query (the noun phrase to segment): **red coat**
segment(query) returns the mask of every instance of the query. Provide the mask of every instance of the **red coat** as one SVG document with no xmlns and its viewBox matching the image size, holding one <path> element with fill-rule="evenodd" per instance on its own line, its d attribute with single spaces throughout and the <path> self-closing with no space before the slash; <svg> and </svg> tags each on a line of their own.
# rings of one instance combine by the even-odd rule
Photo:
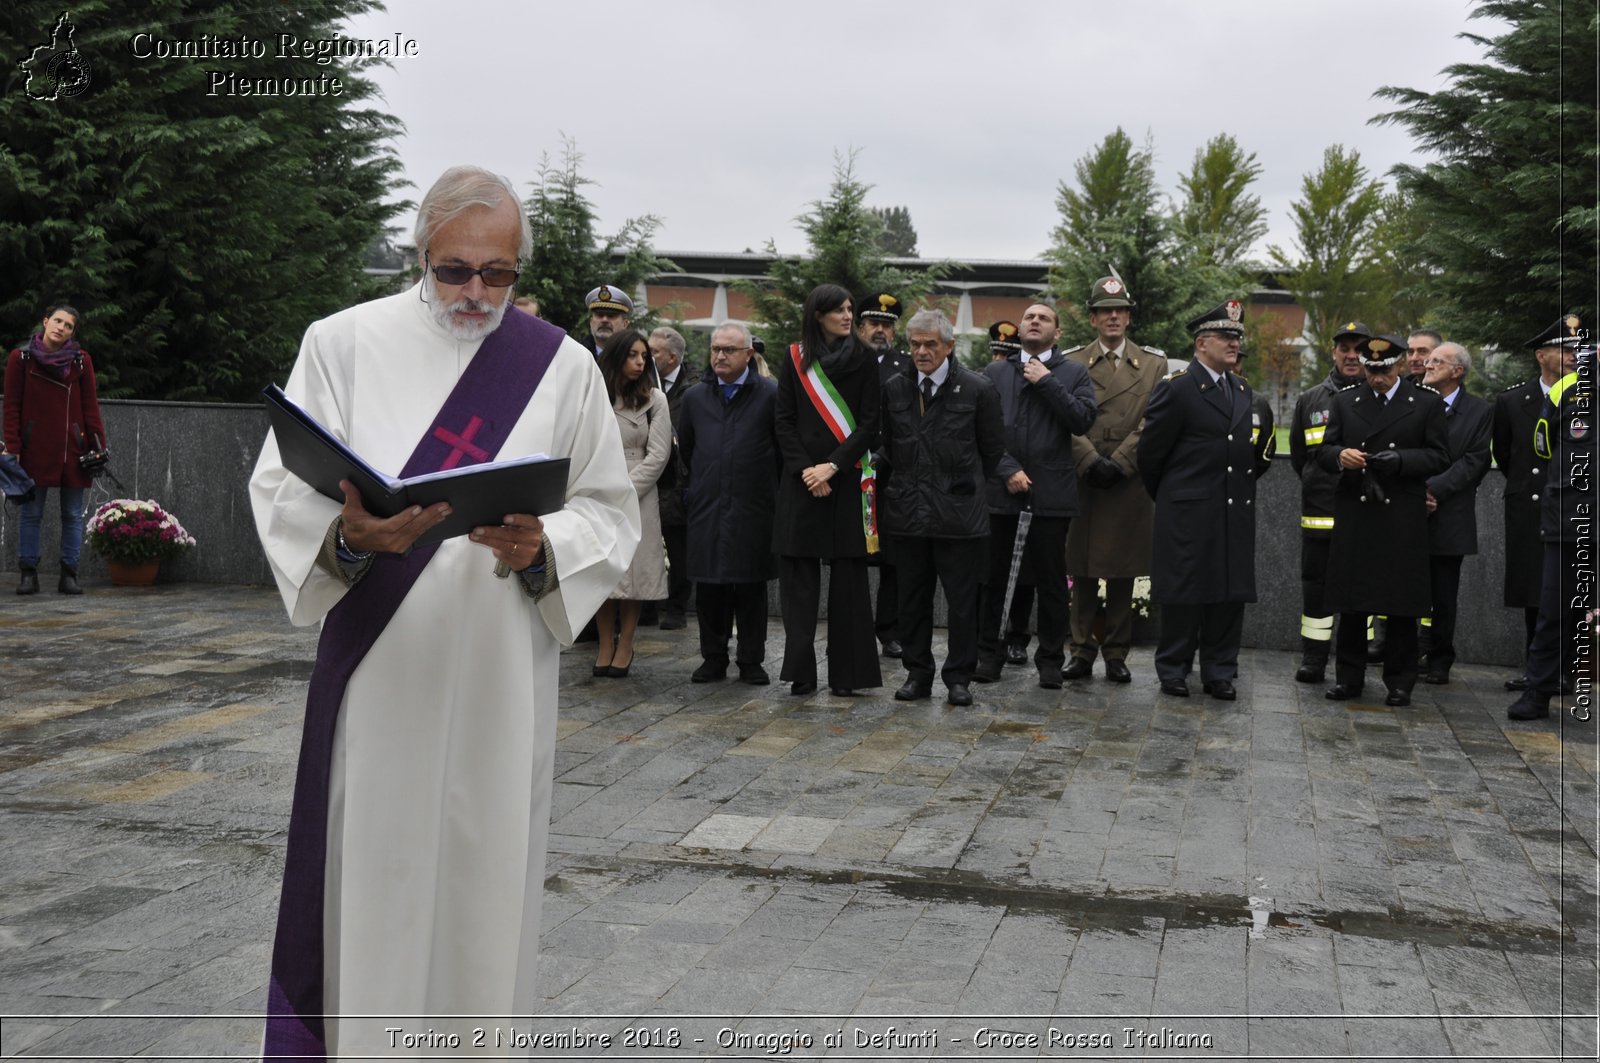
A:
<svg viewBox="0 0 1600 1063">
<path fill-rule="evenodd" d="M 10 351 L 5 372 L 3 427 L 5 448 L 18 456 L 25 470 L 40 487 L 89 487 L 92 481 L 80 468 L 78 457 L 95 447 L 96 438 L 104 445 L 106 433 L 97 399 L 93 364 L 86 350 L 69 367 L 64 379 L 57 376 L 20 348 Z"/>
</svg>

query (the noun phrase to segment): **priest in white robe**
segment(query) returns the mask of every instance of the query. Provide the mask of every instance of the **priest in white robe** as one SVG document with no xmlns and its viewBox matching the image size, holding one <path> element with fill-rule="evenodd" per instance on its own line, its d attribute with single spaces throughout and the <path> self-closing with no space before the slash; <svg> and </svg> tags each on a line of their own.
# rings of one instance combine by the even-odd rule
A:
<svg viewBox="0 0 1600 1063">
<path fill-rule="evenodd" d="M 391 475 L 427 470 L 426 447 L 443 448 L 443 466 L 536 454 L 571 458 L 566 504 L 558 513 L 508 515 L 505 523 L 410 552 L 413 541 L 443 516 L 443 505 L 384 520 L 366 513 L 352 489 L 341 507 L 283 468 L 274 438 L 268 436 L 250 484 L 256 526 L 293 624 L 326 622 L 311 701 L 336 647 L 338 623 L 377 631 L 334 699 L 322 796 L 302 796 L 314 744 L 309 703 L 273 973 L 264 1055 L 393 1057 L 507 1052 L 472 1034 L 533 1010 L 540 909 L 554 759 L 559 654 L 624 574 L 640 538 L 640 517 L 603 381 L 584 347 L 509 307 L 516 272 L 532 241 L 511 182 L 475 168 L 457 167 L 440 178 L 420 206 L 415 240 L 425 265 L 424 281 L 404 293 L 357 306 L 310 325 L 285 392 L 378 470 Z M 451 421 L 462 401 L 504 402 L 502 365 L 522 374 L 529 361 L 523 348 L 541 344 L 545 353 L 521 413 Z M 312 816 L 312 851 L 326 831 L 320 893 L 292 890 L 301 814 Z M 371 619 L 361 583 L 377 587 L 406 567 L 388 623 Z M 453 1032 L 461 1041 L 446 1052 L 438 1042 Z M 497 454 L 479 445 L 498 430 Z"/>
</svg>

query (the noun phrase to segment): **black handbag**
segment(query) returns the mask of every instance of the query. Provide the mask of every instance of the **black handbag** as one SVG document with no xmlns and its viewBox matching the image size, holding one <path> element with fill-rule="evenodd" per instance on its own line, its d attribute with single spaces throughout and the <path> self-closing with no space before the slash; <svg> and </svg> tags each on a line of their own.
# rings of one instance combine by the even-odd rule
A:
<svg viewBox="0 0 1600 1063">
<path fill-rule="evenodd" d="M 0 451 L 0 491 L 8 501 L 21 505 L 32 501 L 35 496 L 35 484 L 14 455 Z"/>
</svg>

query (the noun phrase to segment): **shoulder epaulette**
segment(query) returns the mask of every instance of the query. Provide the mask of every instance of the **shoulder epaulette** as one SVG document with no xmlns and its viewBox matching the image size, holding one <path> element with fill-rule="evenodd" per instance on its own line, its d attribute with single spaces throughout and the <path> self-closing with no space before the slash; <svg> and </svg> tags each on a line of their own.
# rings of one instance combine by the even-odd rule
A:
<svg viewBox="0 0 1600 1063">
<path fill-rule="evenodd" d="M 1342 392 L 1358 386 L 1359 382 L 1354 382 L 1339 388 L 1338 391 Z"/>
<path fill-rule="evenodd" d="M 1165 379 L 1171 380 L 1184 375 L 1188 372 L 1188 366 L 1170 372 Z"/>
<path fill-rule="evenodd" d="M 1420 389 L 1431 392 L 1437 395 L 1443 395 L 1435 388 L 1429 385 L 1418 383 L 1420 384 L 1413 385 Z"/>
<path fill-rule="evenodd" d="M 1065 350 L 1061 352 L 1064 355 L 1068 355 L 1084 349 L 1086 345 L 1077 345 Z"/>
<path fill-rule="evenodd" d="M 1167 357 L 1167 352 L 1161 349 L 1152 347 L 1142 347 L 1147 353 L 1163 357 Z"/>
<path fill-rule="evenodd" d="M 1502 393 L 1514 391 L 1527 386 L 1532 381 L 1520 381 L 1501 389 Z"/>
</svg>

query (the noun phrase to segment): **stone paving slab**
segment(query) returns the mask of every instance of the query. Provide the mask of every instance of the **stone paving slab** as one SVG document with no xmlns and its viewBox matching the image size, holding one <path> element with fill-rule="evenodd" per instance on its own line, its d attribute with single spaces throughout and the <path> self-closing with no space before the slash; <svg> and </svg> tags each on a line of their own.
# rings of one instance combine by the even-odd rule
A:
<svg viewBox="0 0 1600 1063">
<path fill-rule="evenodd" d="M 790 1058 L 1456 1057 L 1595 1058 L 1598 758 L 1593 727 L 1564 715 L 1525 725 L 1504 720 L 1503 670 L 1460 665 L 1450 687 L 1422 687 L 1410 708 L 1324 701 L 1320 689 L 1293 684 L 1289 655 L 1247 651 L 1238 703 L 1159 697 L 1146 651 L 1133 655 L 1133 685 L 1092 681 L 1043 692 L 1026 669 L 1010 670 L 969 709 L 891 699 L 904 670 L 885 660 L 885 687 L 857 698 L 789 697 L 786 685 L 691 684 L 696 634 L 645 630 L 629 680 L 593 680 L 587 646 L 565 653 L 537 1016 L 482 1020 L 490 1036 L 565 1035 L 554 1058 L 767 1058 L 787 1043 Z M 257 1044 L 303 700 L 315 633 L 288 627 L 275 594 L 256 588 L 165 586 L 0 602 L 0 1038 L 0 1058 L 247 1058 Z M 776 673 L 782 641 L 774 631 L 766 667 Z"/>
</svg>

